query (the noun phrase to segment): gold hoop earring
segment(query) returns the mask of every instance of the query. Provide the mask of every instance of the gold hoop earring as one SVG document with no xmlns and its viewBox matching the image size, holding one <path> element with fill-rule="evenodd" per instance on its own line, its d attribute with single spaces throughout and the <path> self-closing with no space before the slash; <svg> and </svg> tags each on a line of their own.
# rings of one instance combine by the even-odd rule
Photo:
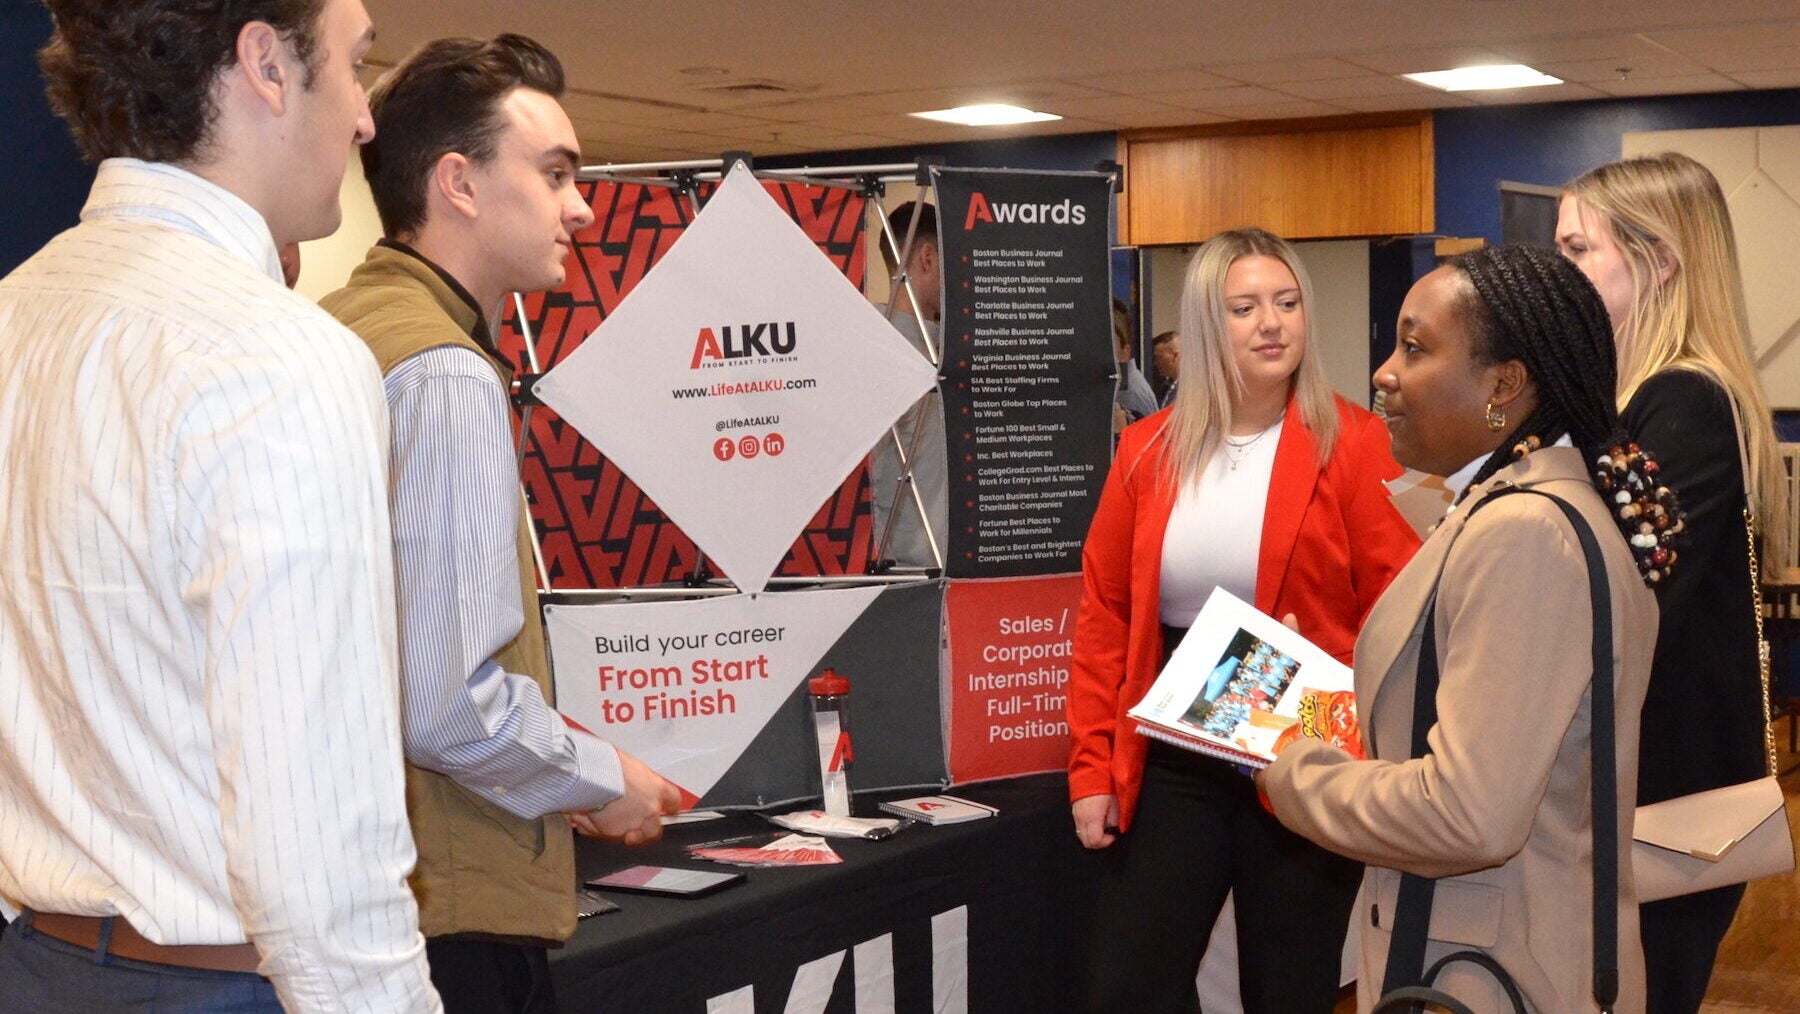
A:
<svg viewBox="0 0 1800 1014">
<path fill-rule="evenodd" d="M 1507 426 L 1507 419 L 1504 412 L 1495 408 L 1491 400 L 1486 404 L 1484 417 L 1487 427 L 1492 431 L 1501 431 Z"/>
</svg>

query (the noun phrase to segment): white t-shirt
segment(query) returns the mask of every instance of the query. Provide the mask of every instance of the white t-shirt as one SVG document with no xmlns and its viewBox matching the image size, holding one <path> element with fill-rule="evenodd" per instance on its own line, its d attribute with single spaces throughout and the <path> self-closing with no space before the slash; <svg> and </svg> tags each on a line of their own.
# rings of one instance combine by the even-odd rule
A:
<svg viewBox="0 0 1800 1014">
<path fill-rule="evenodd" d="M 1170 517 L 1163 541 L 1159 591 L 1159 618 L 1164 625 L 1188 627 L 1215 587 L 1222 587 L 1246 601 L 1254 601 L 1262 528 L 1275 454 L 1282 428 L 1281 421 L 1253 437 L 1234 437 L 1221 444 L 1196 480 L 1184 483 Z"/>
</svg>

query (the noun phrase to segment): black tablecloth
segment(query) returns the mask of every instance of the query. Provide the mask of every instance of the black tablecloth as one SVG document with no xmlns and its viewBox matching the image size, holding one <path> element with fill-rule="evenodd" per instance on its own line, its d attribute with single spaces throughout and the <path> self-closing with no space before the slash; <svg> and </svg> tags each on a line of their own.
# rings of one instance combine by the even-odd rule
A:
<svg viewBox="0 0 1800 1014">
<path fill-rule="evenodd" d="M 844 951 L 828 1006 L 802 1005 L 801 1010 L 840 1014 L 856 1012 L 857 945 L 876 940 L 862 974 L 881 968 L 879 939 L 890 934 L 895 1012 L 933 1011 L 933 992 L 966 990 L 970 1012 L 1051 1012 L 1070 1009 L 1082 974 L 1080 958 L 1090 912 L 1095 857 L 1082 851 L 1072 831 L 1064 778 L 1057 774 L 963 787 L 954 794 L 999 807 L 999 816 L 956 826 L 911 826 L 885 842 L 830 839 L 845 862 L 826 866 L 745 870 L 747 882 L 703 898 L 682 900 L 623 893 L 606 894 L 624 910 L 583 921 L 573 940 L 551 956 L 560 1012 L 706 1014 L 708 1001 L 752 986 L 756 1012 L 784 1012 L 798 967 Z M 638 863 L 712 869 L 733 869 L 686 856 L 683 845 L 775 828 L 753 815 L 671 827 L 662 842 L 638 849 L 581 841 L 578 859 L 583 880 Z M 958 910 L 966 908 L 966 985 L 944 980 L 956 966 Z M 873 801 L 922 793 L 891 793 L 858 797 L 858 815 L 876 815 Z M 934 985 L 934 946 L 942 952 Z"/>
</svg>

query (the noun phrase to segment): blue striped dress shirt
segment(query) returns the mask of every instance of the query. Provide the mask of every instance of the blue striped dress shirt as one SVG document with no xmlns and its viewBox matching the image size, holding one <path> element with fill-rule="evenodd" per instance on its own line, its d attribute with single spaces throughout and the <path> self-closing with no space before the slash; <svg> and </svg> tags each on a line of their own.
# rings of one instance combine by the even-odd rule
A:
<svg viewBox="0 0 1800 1014">
<path fill-rule="evenodd" d="M 471 349 L 448 346 L 423 351 L 393 366 L 384 382 L 392 420 L 392 490 L 407 756 L 412 763 L 447 775 L 484 798 L 522 818 L 599 809 L 623 793 L 623 779 L 616 751 L 603 741 L 569 727 L 547 702 L 530 676 L 505 671 L 491 656 L 518 635 L 523 623 L 517 538 L 521 497 L 508 401 L 493 367 Z"/>
</svg>

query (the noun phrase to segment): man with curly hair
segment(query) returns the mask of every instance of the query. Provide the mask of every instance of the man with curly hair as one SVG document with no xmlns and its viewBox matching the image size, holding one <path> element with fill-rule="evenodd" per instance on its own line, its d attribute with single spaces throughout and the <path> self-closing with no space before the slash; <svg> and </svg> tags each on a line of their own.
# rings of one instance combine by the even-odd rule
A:
<svg viewBox="0 0 1800 1014">
<path fill-rule="evenodd" d="M 81 220 L 1 282 L 0 289 L 0 649 L 0 907 L 19 918 L 0 941 L 0 1011 L 439 1011 L 406 878 L 416 859 L 404 806 L 386 462 L 388 431 L 380 377 L 364 344 L 283 284 L 277 248 L 334 232 L 347 153 L 375 132 L 358 73 L 374 32 L 361 0 L 48 0 L 56 30 L 40 57 L 52 104 L 99 170 Z"/>
</svg>

